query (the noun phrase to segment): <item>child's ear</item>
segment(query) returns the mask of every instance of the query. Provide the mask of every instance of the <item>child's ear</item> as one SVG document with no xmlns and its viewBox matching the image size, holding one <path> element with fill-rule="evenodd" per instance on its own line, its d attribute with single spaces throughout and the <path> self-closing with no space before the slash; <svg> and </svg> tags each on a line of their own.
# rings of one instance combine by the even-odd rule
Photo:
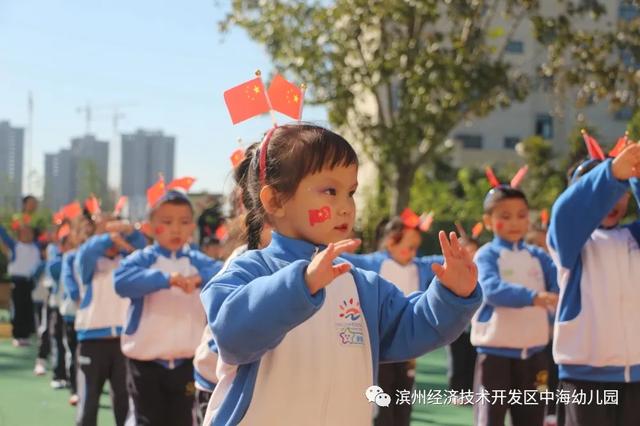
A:
<svg viewBox="0 0 640 426">
<path fill-rule="evenodd" d="M 484 225 L 487 230 L 492 231 L 491 223 L 491 219 L 490 215 L 485 213 L 484 215 L 483 213 L 483 221 Z"/>
<path fill-rule="evenodd" d="M 266 213 L 277 218 L 280 218 L 284 216 L 284 210 L 280 202 L 276 192 L 271 185 L 266 185 L 261 189 L 260 194 L 260 198 L 261 202 L 265 209 Z"/>
</svg>

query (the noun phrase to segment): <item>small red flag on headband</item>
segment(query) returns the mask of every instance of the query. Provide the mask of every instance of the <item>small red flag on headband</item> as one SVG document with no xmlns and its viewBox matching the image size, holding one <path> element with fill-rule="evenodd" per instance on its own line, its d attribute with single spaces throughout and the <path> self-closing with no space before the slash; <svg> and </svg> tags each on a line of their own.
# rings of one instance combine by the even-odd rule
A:
<svg viewBox="0 0 640 426">
<path fill-rule="evenodd" d="M 224 242 L 227 239 L 228 235 L 228 230 L 226 226 L 227 225 L 221 224 L 216 230 L 214 235 L 220 242 Z"/>
<path fill-rule="evenodd" d="M 71 230 L 69 224 L 66 224 L 66 223 L 60 227 L 57 233 L 57 236 L 58 240 L 59 240 L 68 236 L 69 235 Z"/>
<path fill-rule="evenodd" d="M 472 231 L 472 237 L 477 239 L 482 232 L 484 228 L 484 226 L 482 222 L 478 222 L 473 226 Z"/>
<path fill-rule="evenodd" d="M 150 207 L 154 207 L 159 200 L 166 192 L 164 178 L 160 177 L 156 183 L 147 189 L 147 200 Z"/>
<path fill-rule="evenodd" d="M 63 207 L 62 210 L 64 214 L 64 216 L 70 220 L 72 220 L 78 216 L 82 214 L 82 208 L 79 202 L 75 200 L 75 202 L 69 204 Z"/>
<path fill-rule="evenodd" d="M 116 216 L 120 215 L 120 214 L 126 203 L 128 199 L 128 197 L 126 196 L 120 196 L 118 201 L 114 209 L 114 215 Z"/>
<path fill-rule="evenodd" d="M 280 75 L 278 74 L 273 79 L 268 90 L 268 96 L 273 109 L 286 115 L 296 120 L 300 120 L 302 111 L 303 93 L 301 89 L 288 81 Z"/>
<path fill-rule="evenodd" d="M 195 181 L 195 178 L 191 177 L 183 177 L 181 178 L 177 178 L 170 182 L 167 186 L 167 190 L 180 189 L 185 191 L 187 193 Z"/>
<path fill-rule="evenodd" d="M 521 183 L 526 175 L 528 171 L 528 166 L 526 165 L 522 167 L 521 167 L 511 180 L 510 185 L 513 188 L 518 188 Z"/>
<path fill-rule="evenodd" d="M 500 184 L 500 182 L 495 175 L 495 174 L 492 168 L 488 166 L 488 167 L 485 168 L 485 173 L 489 183 L 492 188 L 497 188 Z"/>
<path fill-rule="evenodd" d="M 269 112 L 270 108 L 266 90 L 260 77 L 253 79 L 234 87 L 224 92 L 224 99 L 234 125 L 250 118 L 264 113 Z"/>
<path fill-rule="evenodd" d="M 64 211 L 61 208 L 59 211 L 53 214 L 52 221 L 55 225 L 60 225 L 63 221 L 65 217 Z"/>
<path fill-rule="evenodd" d="M 245 153 L 244 149 L 240 148 L 238 148 L 231 154 L 230 158 L 232 165 L 234 168 L 238 166 L 244 159 L 245 157 Z"/>
<path fill-rule="evenodd" d="M 626 146 L 628 142 L 628 132 L 625 132 L 624 136 L 620 137 L 614 147 L 608 154 L 609 157 L 614 158 L 618 156 L 624 149 Z"/>
<path fill-rule="evenodd" d="M 419 231 L 423 232 L 428 232 L 434 221 L 434 214 L 432 210 L 431 212 L 427 213 L 423 213 L 420 217 Z"/>
<path fill-rule="evenodd" d="M 599 144 L 596 139 L 589 135 L 586 130 L 583 129 L 582 132 L 583 138 L 587 148 L 589 155 L 592 159 L 605 160 L 605 156 Z"/>
<path fill-rule="evenodd" d="M 99 200 L 94 196 L 96 195 L 91 195 L 85 202 L 85 207 L 90 214 L 93 215 L 97 214 L 101 212 L 100 204 Z"/>
<path fill-rule="evenodd" d="M 153 234 L 153 230 L 151 224 L 148 222 L 143 222 L 140 226 L 140 230 L 144 235 L 148 236 L 152 236 Z"/>
<path fill-rule="evenodd" d="M 549 213 L 548 209 L 543 209 L 540 214 L 540 216 L 541 224 L 546 228 L 549 222 Z"/>
<path fill-rule="evenodd" d="M 405 226 L 411 228 L 417 228 L 420 224 L 420 217 L 408 207 L 401 212 L 400 216 Z"/>
</svg>

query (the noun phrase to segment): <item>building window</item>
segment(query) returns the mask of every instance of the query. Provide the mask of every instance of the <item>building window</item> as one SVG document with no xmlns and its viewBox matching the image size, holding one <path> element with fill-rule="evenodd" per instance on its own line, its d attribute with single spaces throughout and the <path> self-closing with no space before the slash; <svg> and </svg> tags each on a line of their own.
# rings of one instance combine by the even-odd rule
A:
<svg viewBox="0 0 640 426">
<path fill-rule="evenodd" d="M 618 121 L 628 121 L 632 118 L 633 114 L 633 109 L 630 107 L 626 106 L 614 112 L 614 119 Z"/>
<path fill-rule="evenodd" d="M 509 40 L 507 43 L 506 48 L 506 52 L 516 54 L 522 54 L 524 51 L 524 44 L 522 41 L 514 40 Z"/>
<path fill-rule="evenodd" d="M 545 139 L 549 140 L 553 138 L 553 117 L 548 114 L 538 114 L 536 118 L 535 125 L 535 134 Z"/>
<path fill-rule="evenodd" d="M 638 8 L 630 2 L 622 2 L 619 6 L 619 19 L 629 21 L 634 19 L 640 14 Z"/>
<path fill-rule="evenodd" d="M 468 149 L 483 149 L 483 139 L 481 135 L 460 134 L 455 137 L 462 142 L 463 148 Z"/>
<path fill-rule="evenodd" d="M 504 139 L 504 148 L 507 149 L 515 149 L 516 145 L 520 142 L 521 138 L 517 136 L 506 136 Z"/>
</svg>

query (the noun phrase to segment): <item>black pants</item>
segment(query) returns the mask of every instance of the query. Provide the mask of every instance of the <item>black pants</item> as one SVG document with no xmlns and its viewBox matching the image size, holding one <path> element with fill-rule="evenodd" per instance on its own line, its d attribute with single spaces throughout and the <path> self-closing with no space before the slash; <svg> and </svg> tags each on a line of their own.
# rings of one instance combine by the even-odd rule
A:
<svg viewBox="0 0 640 426">
<path fill-rule="evenodd" d="M 558 374 L 558 367 L 555 363 L 553 358 L 552 349 L 552 342 L 550 342 L 545 349 L 545 353 L 548 359 L 549 370 L 548 381 L 548 389 L 555 394 L 558 388 L 559 381 Z M 546 414 L 556 414 L 556 400 L 557 399 L 553 398 L 546 407 Z"/>
<path fill-rule="evenodd" d="M 410 422 L 412 404 L 395 404 L 399 394 L 398 391 L 412 391 L 415 380 L 415 361 L 408 361 L 399 363 L 379 364 L 378 381 L 378 386 L 391 396 L 392 401 L 389 407 L 379 407 L 378 414 L 374 421 L 374 426 L 408 426 Z"/>
<path fill-rule="evenodd" d="M 12 296 L 12 313 L 11 317 L 13 338 L 18 339 L 28 338 L 35 330 L 33 310 L 32 291 L 34 287 L 33 280 L 25 277 L 12 276 L 11 279 L 13 283 Z"/>
<path fill-rule="evenodd" d="M 211 398 L 212 392 L 207 391 L 196 388 L 197 418 L 197 425 L 204 425 L 204 421 L 206 414 L 207 409 L 210 398 Z"/>
<path fill-rule="evenodd" d="M 539 352 L 527 359 L 516 359 L 481 353 L 477 356 L 474 387 L 476 394 L 474 409 L 475 425 L 484 426 L 504 425 L 506 413 L 510 412 L 513 426 L 541 426 L 544 419 L 545 407 L 540 401 L 537 395 L 535 404 L 526 406 L 524 391 L 533 391 L 543 387 L 546 391 L 548 372 L 548 361 L 544 352 Z M 521 390 L 520 400 L 509 405 L 510 390 Z M 489 402 L 479 403 L 477 398 L 483 388 L 489 393 Z M 497 391 L 503 391 L 506 396 L 504 401 L 493 399 Z"/>
<path fill-rule="evenodd" d="M 640 383 L 620 383 L 592 382 L 568 380 L 560 380 L 559 389 L 564 392 L 568 392 L 571 397 L 570 402 L 575 402 L 572 396 L 583 391 L 587 397 L 587 402 L 592 399 L 589 405 L 573 403 L 565 404 L 557 402 L 558 426 L 598 426 L 602 425 L 611 426 L 635 426 L 640 425 Z M 605 391 L 617 391 L 617 404 L 606 404 L 602 402 Z M 598 394 L 600 398 L 600 403 L 596 398 Z"/>
<path fill-rule="evenodd" d="M 464 331 L 458 338 L 447 347 L 447 351 L 449 356 L 449 369 L 448 373 L 449 385 L 449 389 L 459 391 L 469 391 L 473 389 L 474 371 L 477 352 L 475 348 L 470 341 L 470 333 Z"/>
<path fill-rule="evenodd" d="M 111 398 L 116 424 L 117 426 L 124 426 L 129 409 L 129 400 L 126 385 L 126 365 L 125 358 L 120 349 L 120 339 L 116 338 L 80 341 L 78 345 L 78 391 L 79 400 L 77 408 L 76 424 L 80 426 L 92 426 L 97 424 L 97 419 L 100 397 L 105 382 L 109 380 Z"/>
<path fill-rule="evenodd" d="M 51 309 L 46 302 L 34 302 L 34 307 L 35 321 L 37 326 L 38 338 L 38 358 L 45 359 L 50 355 L 51 349 L 51 341 L 49 328 Z"/>
<path fill-rule="evenodd" d="M 51 352 L 52 360 L 53 380 L 68 380 L 68 377 L 66 369 L 66 362 L 65 358 L 66 350 L 64 343 L 64 324 L 63 319 L 59 312 L 58 308 L 52 307 L 49 310 L 49 317 L 48 326 L 52 349 Z"/>
<path fill-rule="evenodd" d="M 140 361 L 127 358 L 127 386 L 134 405 L 136 422 L 136 426 L 192 426 L 194 419 L 194 399 L 195 391 L 192 360 L 188 360 L 172 370 L 152 361 Z"/>
<path fill-rule="evenodd" d="M 74 325 L 74 322 L 64 321 L 64 336 L 66 344 L 66 355 L 67 375 L 69 382 L 70 390 L 72 395 L 77 394 L 77 337 Z"/>
</svg>

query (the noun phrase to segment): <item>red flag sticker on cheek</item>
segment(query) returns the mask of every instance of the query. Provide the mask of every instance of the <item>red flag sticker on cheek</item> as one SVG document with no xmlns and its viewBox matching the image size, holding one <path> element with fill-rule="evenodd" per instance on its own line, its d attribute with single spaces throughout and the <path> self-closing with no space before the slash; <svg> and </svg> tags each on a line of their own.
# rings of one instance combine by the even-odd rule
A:
<svg viewBox="0 0 640 426">
<path fill-rule="evenodd" d="M 154 233 L 157 235 L 159 235 L 163 233 L 165 229 L 164 226 L 160 225 L 161 226 L 157 226 L 154 230 Z"/>
<path fill-rule="evenodd" d="M 313 209 L 308 211 L 309 215 L 309 222 L 311 226 L 317 223 L 321 223 L 331 218 L 331 212 L 330 207 L 326 206 L 316 210 Z"/>
<path fill-rule="evenodd" d="M 501 231 L 504 227 L 504 223 L 502 221 L 498 221 L 496 225 L 496 229 L 499 231 Z"/>
</svg>

